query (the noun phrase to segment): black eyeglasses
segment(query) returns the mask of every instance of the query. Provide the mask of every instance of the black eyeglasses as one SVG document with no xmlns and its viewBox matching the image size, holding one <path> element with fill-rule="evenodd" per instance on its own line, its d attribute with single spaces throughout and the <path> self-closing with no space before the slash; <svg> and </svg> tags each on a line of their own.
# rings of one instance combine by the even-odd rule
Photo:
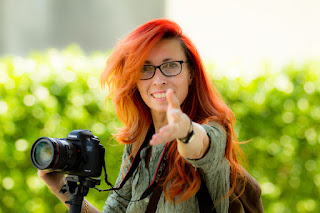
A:
<svg viewBox="0 0 320 213">
<path fill-rule="evenodd" d="M 148 65 L 144 65 L 140 72 L 140 80 L 149 80 L 154 76 L 157 69 L 158 67 L 160 71 L 164 76 L 169 77 L 176 76 L 180 74 L 182 70 L 182 65 L 183 63 L 187 63 L 189 62 L 179 61 L 171 61 L 162 64 L 158 66 Z"/>
</svg>

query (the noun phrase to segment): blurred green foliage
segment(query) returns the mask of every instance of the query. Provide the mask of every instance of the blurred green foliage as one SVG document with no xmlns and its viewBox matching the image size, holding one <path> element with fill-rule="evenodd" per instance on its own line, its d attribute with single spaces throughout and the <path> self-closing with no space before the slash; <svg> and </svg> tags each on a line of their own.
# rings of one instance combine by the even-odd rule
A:
<svg viewBox="0 0 320 213">
<path fill-rule="evenodd" d="M 64 206 L 46 187 L 36 175 L 36 171 L 30 160 L 30 149 L 36 139 L 43 136 L 63 138 L 73 129 L 89 129 L 100 138 L 106 150 L 106 163 L 109 181 L 114 183 L 118 174 L 123 146 L 118 145 L 112 138 L 111 134 L 121 125 L 115 116 L 114 107 L 110 101 L 105 101 L 107 91 L 103 91 L 100 86 L 99 77 L 108 54 L 96 53 L 87 56 L 74 44 L 62 51 L 51 49 L 44 53 L 33 53 L 28 57 L 5 56 L 0 59 L 0 169 L 0 212 L 68 212 Z M 266 64 L 264 74 L 250 80 L 243 78 L 228 78 L 217 74 L 214 65 L 206 65 L 213 76 L 214 83 L 237 117 L 236 131 L 241 141 L 253 140 L 242 145 L 249 165 L 248 170 L 260 183 L 263 191 L 262 198 L 266 212 L 320 212 L 320 159 L 317 155 L 320 151 L 320 77 L 320 62 L 309 61 L 299 65 L 293 63 L 283 68 L 282 72 L 271 72 L 270 64 Z M 87 199 L 101 210 L 108 194 L 90 189 Z M 109 188 L 103 182 L 98 188 Z"/>
</svg>

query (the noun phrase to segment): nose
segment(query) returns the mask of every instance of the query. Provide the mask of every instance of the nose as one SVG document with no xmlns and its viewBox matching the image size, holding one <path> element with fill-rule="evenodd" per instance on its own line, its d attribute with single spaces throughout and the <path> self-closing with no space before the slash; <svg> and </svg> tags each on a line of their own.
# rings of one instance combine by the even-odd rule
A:
<svg viewBox="0 0 320 213">
<path fill-rule="evenodd" d="M 156 85 L 162 85 L 167 83 L 166 77 L 167 79 L 167 77 L 163 75 L 159 68 L 158 67 L 155 71 L 155 73 L 153 79 L 153 84 Z"/>
</svg>

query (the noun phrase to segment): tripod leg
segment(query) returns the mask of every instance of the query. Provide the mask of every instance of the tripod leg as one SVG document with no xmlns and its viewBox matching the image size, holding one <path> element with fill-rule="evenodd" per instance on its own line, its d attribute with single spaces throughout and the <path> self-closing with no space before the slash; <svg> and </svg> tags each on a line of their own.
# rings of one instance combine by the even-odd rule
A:
<svg viewBox="0 0 320 213">
<path fill-rule="evenodd" d="M 66 201 L 67 204 L 70 204 L 69 212 L 72 213 L 81 213 L 82 204 L 84 196 L 88 195 L 89 188 L 94 188 L 95 186 L 100 184 L 100 180 L 99 179 L 95 179 L 70 175 L 66 177 L 67 183 L 65 186 L 64 185 L 60 191 L 62 193 L 68 192 L 70 196 L 70 201 Z"/>
<path fill-rule="evenodd" d="M 83 200 L 83 196 L 81 195 L 70 195 L 70 201 L 65 202 L 70 204 L 69 213 L 80 213 L 81 211 L 82 204 Z"/>
<path fill-rule="evenodd" d="M 79 182 L 74 180 L 68 180 L 67 183 L 67 190 L 70 196 L 70 201 L 66 201 L 67 204 L 70 204 L 69 213 L 81 213 L 81 209 L 83 200 L 83 197 L 87 194 L 88 188 L 85 186 L 84 185 L 82 181 Z"/>
</svg>

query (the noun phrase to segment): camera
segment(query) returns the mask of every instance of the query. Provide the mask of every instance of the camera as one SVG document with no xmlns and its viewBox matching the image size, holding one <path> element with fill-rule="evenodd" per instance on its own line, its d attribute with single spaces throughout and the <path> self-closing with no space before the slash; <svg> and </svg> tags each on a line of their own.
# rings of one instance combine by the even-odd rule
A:
<svg viewBox="0 0 320 213">
<path fill-rule="evenodd" d="M 59 138 L 41 137 L 35 141 L 31 149 L 31 161 L 35 167 L 41 170 L 47 170 L 65 173 L 70 175 L 74 175 L 86 177 L 100 177 L 104 163 L 104 158 L 105 150 L 98 138 L 92 134 L 90 130 L 72 130 L 66 138 Z"/>
</svg>

